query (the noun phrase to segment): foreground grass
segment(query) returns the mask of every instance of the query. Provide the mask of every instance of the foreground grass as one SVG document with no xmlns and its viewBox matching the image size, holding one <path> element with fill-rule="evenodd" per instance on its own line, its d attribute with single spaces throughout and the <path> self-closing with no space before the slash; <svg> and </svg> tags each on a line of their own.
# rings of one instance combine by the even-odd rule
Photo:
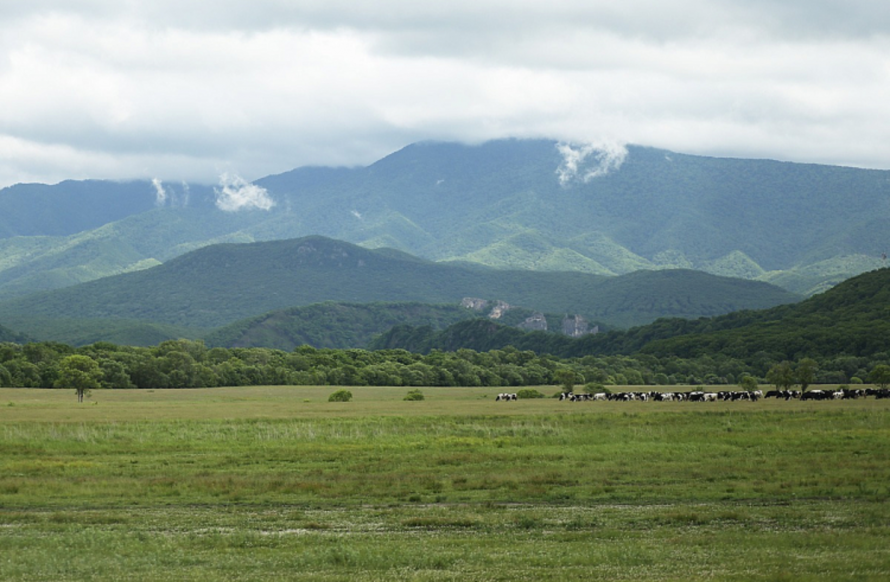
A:
<svg viewBox="0 0 890 582">
<path fill-rule="evenodd" d="M 77 406 L 68 392 L 0 389 L 0 459 L 0 580 L 127 579 L 131 580 L 316 579 L 336 580 L 801 579 L 887 579 L 890 575 L 890 508 L 890 403 L 883 401 L 812 403 L 564 403 L 548 400 L 495 404 L 491 389 L 427 389 L 424 402 L 402 402 L 405 389 L 353 389 L 354 403 L 326 403 L 330 388 L 242 388 L 227 390 L 94 392 L 95 405 Z"/>
<path fill-rule="evenodd" d="M 267 508 L 230 506 L 32 511 L 5 512 L 0 548 L 4 556 L 3 579 L 58 580 L 113 579 L 142 580 L 239 580 L 243 579 L 330 580 L 632 580 L 885 579 L 888 573 L 887 512 L 880 503 L 809 501 L 785 505 L 744 504 L 543 506 L 537 505 L 432 505 L 366 507 L 351 509 L 310 509 L 290 506 Z"/>
</svg>

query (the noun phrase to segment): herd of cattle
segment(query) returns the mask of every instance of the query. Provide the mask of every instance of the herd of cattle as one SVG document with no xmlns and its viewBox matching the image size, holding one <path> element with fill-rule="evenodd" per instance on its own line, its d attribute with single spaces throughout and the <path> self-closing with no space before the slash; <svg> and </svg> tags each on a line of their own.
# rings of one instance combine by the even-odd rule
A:
<svg viewBox="0 0 890 582">
<path fill-rule="evenodd" d="M 843 400 L 863 398 L 872 396 L 877 399 L 890 398 L 890 388 L 846 389 L 830 390 L 815 389 L 803 392 L 799 390 L 771 390 L 764 392 L 760 390 L 750 391 L 721 391 L 717 392 L 691 391 L 660 392 L 654 391 L 639 392 L 591 393 L 582 393 L 564 392 L 559 395 L 559 400 L 576 402 L 587 401 L 638 401 L 679 402 L 756 401 L 762 398 L 813 400 Z M 495 401 L 509 401 L 518 399 L 516 393 L 499 393 Z"/>
</svg>

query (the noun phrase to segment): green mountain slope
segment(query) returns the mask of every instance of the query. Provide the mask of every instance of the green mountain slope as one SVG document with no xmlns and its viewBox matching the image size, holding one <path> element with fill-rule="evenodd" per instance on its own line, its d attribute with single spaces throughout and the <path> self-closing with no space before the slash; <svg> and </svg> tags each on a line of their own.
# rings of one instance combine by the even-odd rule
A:
<svg viewBox="0 0 890 582">
<path fill-rule="evenodd" d="M 685 357 L 696 355 L 721 353 L 741 358 L 753 358 L 759 351 L 773 354 L 776 358 L 796 360 L 803 357 L 872 356 L 881 352 L 890 352 L 890 269 L 884 268 L 851 278 L 824 292 L 799 303 L 748 314 L 735 314 L 700 323 L 681 335 L 649 342 L 642 349 L 647 353 Z"/>
<path fill-rule="evenodd" d="M 346 303 L 327 302 L 275 311 L 237 322 L 214 331 L 203 338 L 209 346 L 232 347 L 265 347 L 291 351 L 297 346 L 308 345 L 318 348 L 344 349 L 364 347 L 376 335 L 397 325 L 429 326 L 439 329 L 468 318 L 475 317 L 475 313 L 456 305 L 431 305 L 420 303 Z"/>
<path fill-rule="evenodd" d="M 374 337 L 397 326 L 425 326 L 433 330 L 440 330 L 460 321 L 479 318 L 496 321 L 503 325 L 525 329 L 536 328 L 555 334 L 577 333 L 577 327 L 564 331 L 564 315 L 547 314 L 494 300 L 467 298 L 467 304 L 436 305 L 414 302 L 390 303 L 357 303 L 327 302 L 275 311 L 236 322 L 215 330 L 203 337 L 209 346 L 230 347 L 267 347 L 290 351 L 301 345 L 310 345 L 316 348 L 345 349 L 366 347 Z M 600 329 L 597 322 L 585 322 L 587 332 Z"/>
<path fill-rule="evenodd" d="M 195 249 L 213 244 L 227 242 L 252 242 L 255 238 L 243 231 L 257 217 L 256 213 L 221 213 L 209 221 L 204 210 L 195 208 L 155 208 L 97 228 L 62 237 L 37 236 L 0 239 L 0 298 L 9 298 L 39 291 L 56 289 L 117 274 L 145 269 Z"/>
<path fill-rule="evenodd" d="M 316 236 L 290 240 L 243 244 L 220 244 L 194 251 L 151 269 L 119 275 L 54 291 L 0 302 L 0 319 L 28 333 L 29 318 L 127 319 L 206 329 L 278 309 L 328 301 L 356 302 L 409 301 L 439 304 L 456 303 L 465 297 L 492 297 L 547 313 L 581 314 L 589 320 L 620 326 L 635 325 L 666 316 L 698 317 L 795 301 L 798 297 L 765 283 L 718 277 L 695 271 L 640 272 L 620 277 L 603 277 L 587 273 L 508 271 L 429 262 L 394 250 L 373 251 L 344 242 Z"/>
<path fill-rule="evenodd" d="M 762 310 L 745 310 L 711 318 L 689 319 L 661 319 L 653 323 L 631 329 L 575 339 L 522 332 L 490 322 L 461 322 L 439 332 L 428 328 L 397 327 L 375 339 L 373 348 L 398 348 L 424 352 L 433 349 L 453 350 L 463 348 L 482 350 L 498 349 L 508 346 L 566 357 L 644 353 L 662 358 L 678 357 L 683 358 L 734 358 L 748 363 L 790 360 L 812 357 L 824 362 L 832 360 L 832 369 L 839 370 L 853 366 L 846 374 L 850 377 L 862 364 L 857 358 L 890 359 L 890 269 L 884 268 L 849 279 L 822 293 L 795 304 L 788 304 Z"/>
<path fill-rule="evenodd" d="M 157 205 L 156 191 L 151 183 L 143 181 L 123 182 L 89 180 L 85 181 L 66 181 L 54 186 L 39 184 L 19 184 L 0 190 L 0 239 L 18 236 L 64 236 L 91 229 L 136 214 L 150 210 Z"/>
<path fill-rule="evenodd" d="M 624 274 L 641 269 L 684 268 L 778 283 L 797 293 L 812 293 L 855 274 L 882 266 L 890 217 L 890 172 L 827 166 L 692 156 L 630 145 L 622 163 L 587 180 L 584 175 L 599 168 L 596 153 L 582 160 L 576 174 L 568 173 L 558 144 L 547 140 L 501 140 L 471 146 L 451 143 L 415 143 L 364 168 L 301 168 L 255 181 L 275 203 L 269 210 L 222 211 L 216 204 L 219 189 L 206 186 L 164 186 L 171 198 L 159 206 L 153 183 L 67 182 L 55 186 L 25 185 L 0 190 L 0 246 L 0 297 L 60 286 L 141 268 L 217 242 L 269 241 L 317 234 L 373 248 L 387 246 L 435 261 L 473 261 L 504 268 L 587 272 L 606 275 Z M 41 240 L 18 240 L 13 235 Z"/>
<path fill-rule="evenodd" d="M 14 331 L 4 326 L 0 325 L 0 343 L 4 342 L 23 343 L 30 341 L 30 338 L 24 334 Z"/>
</svg>

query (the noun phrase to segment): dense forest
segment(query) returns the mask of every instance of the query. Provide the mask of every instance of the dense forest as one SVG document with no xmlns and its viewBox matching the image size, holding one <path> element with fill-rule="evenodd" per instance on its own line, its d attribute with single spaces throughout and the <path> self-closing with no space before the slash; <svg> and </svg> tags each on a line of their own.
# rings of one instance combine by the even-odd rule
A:
<svg viewBox="0 0 890 582">
<path fill-rule="evenodd" d="M 564 384 L 568 377 L 572 383 L 598 389 L 611 385 L 668 385 L 739 384 L 748 376 L 762 383 L 769 381 L 771 369 L 783 366 L 795 370 L 799 363 L 776 360 L 764 352 L 750 363 L 720 354 L 683 358 L 645 354 L 560 358 L 511 347 L 481 352 L 464 348 L 449 352 L 435 350 L 423 355 L 402 350 L 319 349 L 304 345 L 289 352 L 267 348 L 208 348 L 202 341 L 170 340 L 149 348 L 100 343 L 78 348 L 51 342 L 17 344 L 9 342 L 0 344 L 0 387 L 70 387 L 65 381 L 74 362 L 87 362 L 95 388 L 189 388 L 252 385 L 366 385 L 389 386 L 531 386 Z M 807 361 L 812 373 L 809 382 L 838 384 L 868 381 L 877 366 L 890 365 L 890 354 L 885 352 L 867 357 L 841 356 Z"/>
</svg>

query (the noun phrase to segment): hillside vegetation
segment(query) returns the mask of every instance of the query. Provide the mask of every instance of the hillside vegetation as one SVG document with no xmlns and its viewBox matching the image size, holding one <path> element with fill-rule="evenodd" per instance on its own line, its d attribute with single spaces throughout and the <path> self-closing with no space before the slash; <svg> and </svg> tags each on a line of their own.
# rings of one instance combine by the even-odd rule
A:
<svg viewBox="0 0 890 582">
<path fill-rule="evenodd" d="M 216 330 L 204 337 L 209 346 L 236 347 L 266 347 L 290 351 L 301 345 L 309 345 L 318 348 L 353 348 L 366 346 L 373 337 L 397 325 L 429 325 L 439 329 L 465 319 L 478 315 L 458 305 L 431 305 L 420 303 L 369 303 L 365 304 L 325 302 L 275 311 L 252 318 L 244 319 Z"/>
<path fill-rule="evenodd" d="M 0 343 L 4 342 L 23 343 L 30 341 L 30 339 L 25 335 L 0 325 Z"/>
<path fill-rule="evenodd" d="M 696 320 L 662 319 L 650 325 L 573 339 L 553 333 L 526 332 L 478 317 L 436 331 L 433 327 L 455 314 L 448 306 L 435 311 L 421 305 L 346 306 L 345 312 L 383 313 L 396 318 L 412 312 L 428 321 L 421 327 L 398 325 L 375 339 L 367 349 L 330 350 L 304 345 L 286 350 L 263 347 L 210 347 L 202 341 L 163 341 L 152 347 L 121 346 L 105 341 L 77 348 L 57 342 L 0 345 L 0 386 L 45 387 L 56 385 L 68 355 L 84 355 L 94 360 L 102 387 L 185 388 L 266 384 L 416 386 L 530 386 L 569 382 L 600 390 L 602 385 L 734 384 L 749 377 L 756 383 L 772 382 L 771 372 L 786 365 L 790 371 L 809 369 L 807 383 L 836 384 L 871 382 L 882 385 L 890 383 L 890 268 L 857 276 L 822 294 L 796 304 Z M 341 308 L 327 303 L 307 310 L 323 319 Z"/>
<path fill-rule="evenodd" d="M 226 212 L 217 205 L 219 189 L 200 185 L 100 182 L 64 182 L 56 186 L 20 185 L 0 191 L 0 296 L 11 297 L 152 266 L 192 250 L 220 242 L 250 242 L 323 235 L 373 248 L 392 247 L 429 260 L 474 262 L 500 268 L 584 272 L 602 275 L 626 274 L 641 269 L 696 269 L 715 274 L 773 282 L 796 293 L 814 294 L 852 275 L 881 266 L 890 215 L 890 172 L 759 160 L 726 159 L 684 155 L 645 147 L 629 146 L 621 163 L 604 170 L 596 153 L 581 161 L 577 174 L 569 172 L 556 142 L 545 140 L 501 140 L 473 146 L 450 143 L 416 143 L 363 168 L 303 168 L 255 180 L 274 204 L 269 210 L 250 208 Z"/>
<path fill-rule="evenodd" d="M 372 250 L 318 236 L 299 239 L 245 244 L 220 244 L 194 251 L 151 269 L 119 275 L 55 291 L 36 294 L 0 303 L 0 322 L 29 334 L 34 324 L 52 319 L 85 320 L 134 320 L 206 330 L 275 310 L 328 301 L 360 303 L 381 302 L 418 302 L 434 304 L 457 304 L 465 297 L 495 298 L 544 313 L 579 314 L 587 319 L 621 327 L 641 324 L 664 316 L 699 317 L 796 301 L 799 297 L 765 283 L 714 276 L 694 271 L 646 271 L 613 278 L 578 272 L 508 271 L 426 261 L 392 249 Z"/>
<path fill-rule="evenodd" d="M 465 348 L 483 351 L 511 346 L 520 349 L 566 357 L 644 353 L 663 358 L 729 357 L 751 362 L 758 358 L 797 360 L 806 357 L 823 360 L 837 357 L 870 358 L 890 352 L 890 269 L 885 268 L 854 277 L 825 292 L 795 304 L 782 305 L 762 310 L 743 310 L 716 317 L 692 319 L 664 318 L 647 325 L 577 339 L 527 332 L 502 326 L 492 321 L 463 321 L 439 332 L 429 327 L 396 326 L 370 343 L 372 349 L 403 349 L 425 353 L 433 349 L 450 350 Z"/>
<path fill-rule="evenodd" d="M 689 326 L 682 335 L 649 341 L 641 350 L 646 353 L 684 357 L 719 353 L 734 357 L 751 358 L 762 352 L 781 354 L 786 358 L 847 356 L 870 357 L 880 353 L 890 352 L 890 269 L 885 268 L 852 278 L 827 291 L 795 305 L 788 305 L 757 312 L 743 312 L 698 322 Z"/>
</svg>

